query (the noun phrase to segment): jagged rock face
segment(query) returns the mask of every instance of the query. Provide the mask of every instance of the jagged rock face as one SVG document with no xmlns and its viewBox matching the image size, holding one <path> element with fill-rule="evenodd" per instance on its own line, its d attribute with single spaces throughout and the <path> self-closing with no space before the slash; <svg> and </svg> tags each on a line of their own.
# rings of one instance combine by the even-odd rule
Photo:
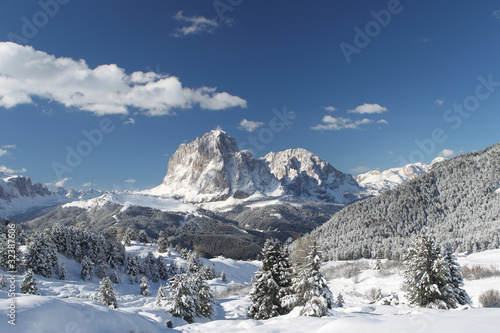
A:
<svg viewBox="0 0 500 333">
<path fill-rule="evenodd" d="M 20 197 L 25 197 L 32 198 L 38 196 L 47 196 L 53 193 L 46 187 L 39 183 L 33 185 L 29 177 L 5 177 L 1 176 L 0 179 L 0 199 L 8 201 Z"/>
<path fill-rule="evenodd" d="M 223 200 L 231 196 L 238 198 L 247 197 L 257 191 L 264 192 L 274 185 L 278 185 L 263 163 L 254 159 L 250 151 L 239 151 L 236 141 L 221 130 L 214 130 L 190 143 L 181 145 L 169 161 L 167 174 L 162 183 L 175 194 L 189 199 L 196 197 L 195 201 L 216 200 Z"/>
<path fill-rule="evenodd" d="M 297 148 L 275 153 L 271 152 L 262 158 L 266 163 L 270 171 L 275 177 L 279 179 L 286 192 L 291 195 L 327 201 L 342 202 L 346 202 L 354 199 L 347 193 L 357 193 L 361 191 L 357 183 L 352 177 L 337 170 L 327 162 L 321 159 L 316 155 L 302 148 Z"/>
<path fill-rule="evenodd" d="M 304 149 L 292 149 L 276 153 L 271 153 L 260 159 L 254 159 L 250 151 L 239 151 L 236 141 L 221 130 L 215 130 L 190 143 L 181 145 L 169 161 L 167 174 L 163 182 L 165 194 L 172 194 L 183 198 L 188 201 L 208 201 L 223 200 L 229 197 L 244 198 L 257 192 L 266 195 L 279 196 L 288 195 L 304 199 L 345 203 L 350 202 L 354 199 L 351 193 L 359 193 L 361 190 L 353 178 L 338 171 L 325 161 Z"/>
<path fill-rule="evenodd" d="M 409 164 L 399 168 L 392 168 L 381 172 L 377 170 L 373 170 L 363 174 L 358 175 L 356 178 L 357 182 L 362 186 L 370 190 L 375 194 L 391 189 L 405 182 L 415 178 L 427 172 L 431 169 L 432 165 L 429 165 L 421 163 L 416 163 L 412 164 Z"/>
</svg>

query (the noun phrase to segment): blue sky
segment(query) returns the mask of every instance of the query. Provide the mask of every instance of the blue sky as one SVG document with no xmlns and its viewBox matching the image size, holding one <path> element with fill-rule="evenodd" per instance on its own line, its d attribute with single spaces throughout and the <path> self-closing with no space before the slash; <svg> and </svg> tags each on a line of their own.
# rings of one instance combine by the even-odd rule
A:
<svg viewBox="0 0 500 333">
<path fill-rule="evenodd" d="M 0 171 L 26 175 L 45 184 L 63 184 L 67 188 L 143 189 L 159 185 L 166 172 L 168 160 L 179 145 L 220 127 L 260 158 L 268 152 L 300 147 L 310 150 L 343 172 L 356 173 L 399 166 L 407 162 L 429 162 L 440 154 L 447 157 L 484 148 L 499 141 L 500 107 L 500 5 L 494 2 L 450 1 L 275 1 L 219 0 L 215 1 L 123 0 L 117 1 L 42 0 L 38 1 L 3 1 L 0 15 Z"/>
</svg>

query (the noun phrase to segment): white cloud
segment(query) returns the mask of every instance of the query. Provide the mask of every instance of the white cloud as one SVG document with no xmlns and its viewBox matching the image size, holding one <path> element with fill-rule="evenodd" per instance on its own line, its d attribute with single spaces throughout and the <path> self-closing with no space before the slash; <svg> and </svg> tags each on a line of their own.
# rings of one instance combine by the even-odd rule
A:
<svg viewBox="0 0 500 333">
<path fill-rule="evenodd" d="M 445 103 L 443 102 L 445 101 L 439 99 L 435 100 L 435 104 L 439 106 L 441 106 Z"/>
<path fill-rule="evenodd" d="M 115 114 L 128 114 L 129 108 L 136 108 L 149 115 L 163 115 L 174 114 L 174 109 L 189 109 L 197 105 L 202 109 L 219 110 L 235 107 L 246 108 L 247 102 L 242 98 L 223 92 L 216 92 L 216 88 L 202 87 L 194 89 L 183 87 L 179 78 L 152 72 L 137 72 L 127 75 L 123 69 L 114 64 L 104 65 L 91 69 L 84 60 L 76 60 L 69 58 L 57 58 L 44 52 L 38 51 L 29 46 L 24 46 L 9 42 L 0 42 L 0 107 L 11 108 L 20 104 L 34 104 L 32 97 L 56 101 L 69 108 L 75 108 L 92 112 L 98 115 Z"/>
<path fill-rule="evenodd" d="M 338 110 L 338 109 L 332 106 L 328 106 L 324 107 L 325 110 L 329 112 L 333 112 Z"/>
<path fill-rule="evenodd" d="M 354 129 L 358 129 L 362 125 L 373 123 L 373 120 L 365 118 L 361 120 L 354 121 L 349 118 L 338 117 L 336 118 L 329 115 L 325 115 L 322 120 L 323 124 L 319 124 L 310 128 L 313 130 L 333 130 Z"/>
<path fill-rule="evenodd" d="M 448 149 L 443 149 L 438 155 L 438 157 L 442 157 L 447 158 L 453 157 L 457 154 L 454 150 Z"/>
<path fill-rule="evenodd" d="M 57 187 L 63 187 L 64 185 L 67 181 L 73 179 L 71 178 L 68 177 L 64 178 L 55 182 L 54 185 Z"/>
<path fill-rule="evenodd" d="M 124 121 L 124 124 L 130 124 L 134 125 L 136 121 L 135 120 L 134 118 L 128 118 L 128 120 Z"/>
<path fill-rule="evenodd" d="M 134 183 L 137 181 L 134 179 L 126 179 L 128 180 L 124 180 L 124 182 L 130 183 Z"/>
<path fill-rule="evenodd" d="M 187 16 L 183 15 L 183 11 L 179 11 L 173 17 L 176 21 L 188 23 L 189 25 L 184 26 L 180 28 L 176 29 L 176 31 L 173 35 L 176 37 L 183 37 L 189 35 L 199 34 L 206 33 L 213 33 L 215 29 L 219 26 L 216 19 L 208 19 L 202 16 Z"/>
<path fill-rule="evenodd" d="M 494 12 L 493 10 L 493 15 L 496 19 L 500 19 L 500 10 L 495 10 Z"/>
<path fill-rule="evenodd" d="M 353 113 L 365 114 L 369 114 L 380 113 L 388 111 L 388 109 L 378 104 L 371 104 L 365 103 L 363 104 L 358 106 L 354 109 L 350 110 L 348 110 L 348 112 Z"/>
<path fill-rule="evenodd" d="M 384 119 L 381 119 L 376 122 L 379 124 L 388 124 L 388 121 Z"/>
<path fill-rule="evenodd" d="M 358 174 L 365 173 L 371 170 L 367 167 L 365 166 L 360 166 L 350 169 L 350 172 L 354 174 Z"/>
<path fill-rule="evenodd" d="M 87 182 L 82 185 L 84 187 L 89 187 L 93 184 L 91 182 Z"/>
<path fill-rule="evenodd" d="M 240 122 L 239 127 L 239 129 L 244 130 L 250 132 L 252 132 L 265 123 L 261 122 L 258 122 L 252 121 L 245 119 L 244 119 Z"/>
<path fill-rule="evenodd" d="M 0 157 L 6 154 L 7 154 L 7 150 L 1 149 L 0 150 Z"/>
<path fill-rule="evenodd" d="M 3 145 L 2 148 L 7 149 L 13 149 L 17 148 L 17 146 L 13 144 L 6 144 L 8 145 Z"/>
<path fill-rule="evenodd" d="M 4 165 L 0 165 L 0 173 L 9 174 L 21 173 L 25 173 L 28 171 L 24 168 L 20 169 L 21 170 L 16 170 L 8 168 Z"/>
</svg>

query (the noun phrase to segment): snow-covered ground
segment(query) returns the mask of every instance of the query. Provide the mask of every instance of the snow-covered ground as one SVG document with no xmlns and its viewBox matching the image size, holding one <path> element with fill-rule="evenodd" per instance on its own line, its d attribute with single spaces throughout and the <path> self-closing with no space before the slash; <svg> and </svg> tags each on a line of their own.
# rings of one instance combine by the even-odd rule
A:
<svg viewBox="0 0 500 333">
<path fill-rule="evenodd" d="M 37 277 L 41 296 L 16 295 L 16 326 L 9 325 L 7 318 L 9 302 L 8 293 L 0 290 L 0 307 L 5 315 L 0 320 L 0 332 L 90 332 L 94 333 L 109 332 L 164 332 L 305 332 L 309 333 L 340 332 L 497 332 L 500 325 L 500 308 L 480 308 L 477 299 L 480 293 L 488 289 L 500 289 L 500 277 L 477 280 L 466 280 L 465 288 L 473 300 L 473 306 L 455 310 L 432 310 L 411 307 L 405 303 L 404 293 L 400 289 L 402 278 L 395 267 L 374 271 L 375 260 L 365 260 L 356 262 L 362 270 L 352 278 L 330 275 L 329 286 L 334 294 L 343 293 L 346 307 L 331 310 L 329 316 L 321 318 L 301 317 L 297 308 L 288 315 L 261 321 L 245 319 L 250 302 L 247 296 L 248 290 L 240 290 L 236 286 L 248 285 L 261 263 L 254 261 L 237 261 L 220 257 L 209 260 L 203 259 L 204 264 L 212 264 L 217 272 L 226 271 L 227 282 L 216 279 L 208 281 L 218 297 L 213 320 L 197 319 L 195 323 L 189 324 L 154 306 L 156 293 L 160 283 L 150 283 L 151 296 L 146 297 L 139 295 L 139 284 L 129 284 L 123 276 L 123 283 L 115 285 L 119 308 L 112 310 L 92 299 L 97 294 L 98 278 L 90 282 L 82 282 L 79 275 L 80 267 L 76 262 L 60 257 L 67 267 L 68 281 L 62 281 Z M 500 269 L 500 250 L 492 250 L 459 258 L 460 265 L 494 266 Z M 371 304 L 365 295 L 372 288 L 380 288 L 384 296 L 394 292 L 399 296 L 400 304 L 395 306 Z M 145 256 L 149 250 L 158 255 L 154 245 L 149 246 L 133 242 L 126 252 Z M 324 265 L 325 274 L 333 266 L 346 266 L 344 262 L 329 262 Z M 173 251 L 168 261 L 173 260 L 180 264 L 186 263 Z M 171 319 L 175 327 L 168 330 L 165 323 Z"/>
</svg>

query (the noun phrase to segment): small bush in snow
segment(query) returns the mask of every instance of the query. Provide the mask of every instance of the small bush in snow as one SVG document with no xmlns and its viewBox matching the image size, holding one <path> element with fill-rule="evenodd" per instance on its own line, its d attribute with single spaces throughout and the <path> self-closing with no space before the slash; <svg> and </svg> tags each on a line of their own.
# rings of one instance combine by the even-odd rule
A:
<svg viewBox="0 0 500 333">
<path fill-rule="evenodd" d="M 373 287 L 369 289 L 368 289 L 365 294 L 365 298 L 371 303 L 374 303 L 382 299 L 382 295 L 381 290 L 382 289 Z"/>
<path fill-rule="evenodd" d="M 500 292 L 497 290 L 491 289 L 482 293 L 479 297 L 479 302 L 482 306 L 486 308 L 495 307 L 500 307 Z"/>
<path fill-rule="evenodd" d="M 483 279 L 493 277 L 499 277 L 500 275 L 500 270 L 493 266 L 488 267 L 484 267 L 479 265 L 473 265 L 472 267 L 466 266 L 462 267 L 462 274 L 464 278 L 468 280 L 472 280 Z"/>
</svg>

